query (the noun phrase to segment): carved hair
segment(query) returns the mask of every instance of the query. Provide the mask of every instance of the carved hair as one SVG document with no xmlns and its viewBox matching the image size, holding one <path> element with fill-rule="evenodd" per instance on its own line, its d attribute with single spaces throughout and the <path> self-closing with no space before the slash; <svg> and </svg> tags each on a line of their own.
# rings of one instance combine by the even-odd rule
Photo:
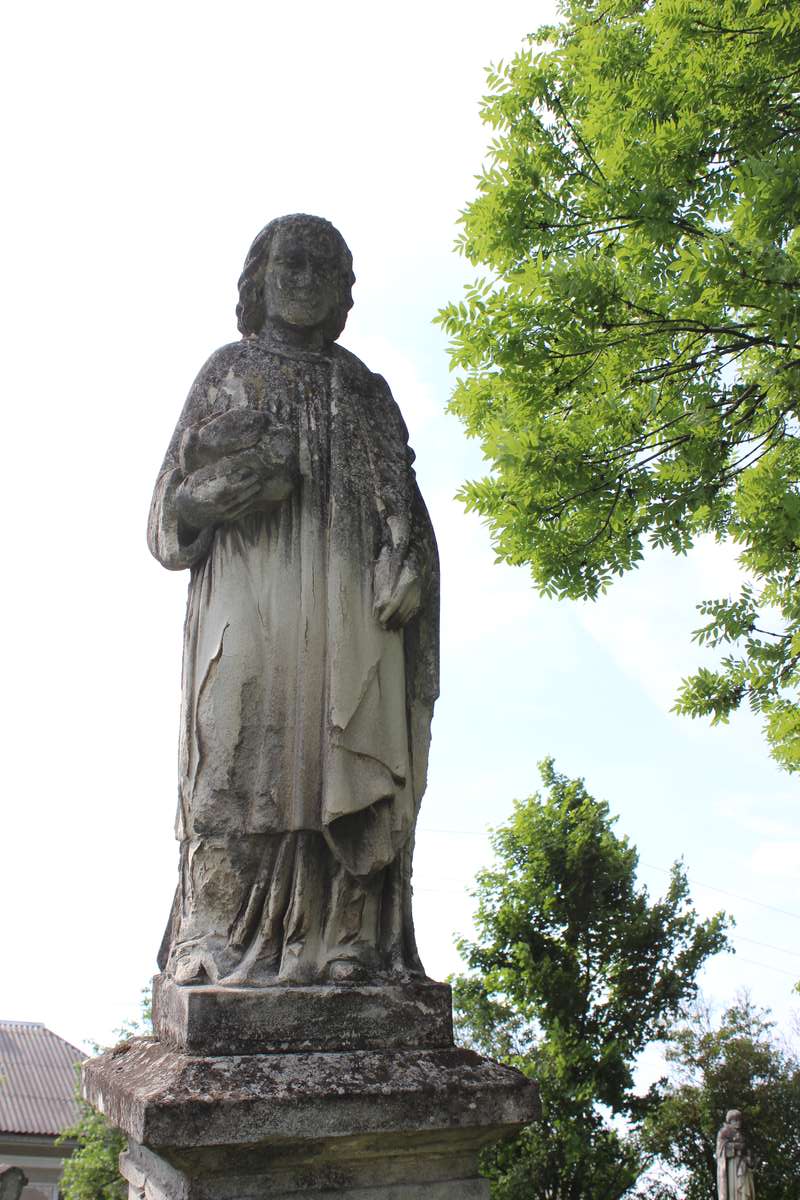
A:
<svg viewBox="0 0 800 1200">
<path fill-rule="evenodd" d="M 279 228 L 292 227 L 309 229 L 330 243 L 337 261 L 337 273 L 339 277 L 338 302 L 322 327 L 326 340 L 335 341 L 343 330 L 349 310 L 352 306 L 352 286 L 355 280 L 352 268 L 352 256 L 341 234 L 330 222 L 322 218 L 305 214 L 292 214 L 274 219 L 265 226 L 252 243 L 238 282 L 239 300 L 236 310 L 238 327 L 243 336 L 258 334 L 263 328 L 266 318 L 264 291 L 264 276 L 273 240 Z"/>
</svg>

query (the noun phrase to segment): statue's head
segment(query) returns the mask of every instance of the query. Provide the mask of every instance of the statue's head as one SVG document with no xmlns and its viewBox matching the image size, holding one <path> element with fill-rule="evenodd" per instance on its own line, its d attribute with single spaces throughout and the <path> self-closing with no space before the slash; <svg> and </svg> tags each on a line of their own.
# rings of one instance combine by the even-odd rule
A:
<svg viewBox="0 0 800 1200">
<path fill-rule="evenodd" d="M 742 1114 L 740 1110 L 729 1110 L 726 1114 L 726 1124 L 733 1126 L 737 1130 L 741 1129 L 742 1123 Z"/>
<path fill-rule="evenodd" d="M 258 234 L 249 251 L 239 283 L 238 328 L 244 336 L 260 334 L 268 322 L 275 322 L 298 329 L 319 330 L 326 341 L 334 341 L 343 330 L 352 302 L 352 286 L 355 280 L 350 251 L 338 230 L 325 219 L 304 214 L 294 214 L 274 219 Z"/>
</svg>

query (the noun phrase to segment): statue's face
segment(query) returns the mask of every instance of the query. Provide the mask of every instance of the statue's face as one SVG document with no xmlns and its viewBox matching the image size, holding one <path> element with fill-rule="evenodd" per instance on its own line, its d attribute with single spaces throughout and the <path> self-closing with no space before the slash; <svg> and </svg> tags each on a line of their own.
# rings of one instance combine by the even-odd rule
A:
<svg viewBox="0 0 800 1200">
<path fill-rule="evenodd" d="M 273 239 L 264 279 L 266 313 L 268 318 L 296 327 L 312 329 L 321 325 L 339 302 L 339 265 L 335 248 L 317 228 L 292 225 L 278 228 Z"/>
</svg>

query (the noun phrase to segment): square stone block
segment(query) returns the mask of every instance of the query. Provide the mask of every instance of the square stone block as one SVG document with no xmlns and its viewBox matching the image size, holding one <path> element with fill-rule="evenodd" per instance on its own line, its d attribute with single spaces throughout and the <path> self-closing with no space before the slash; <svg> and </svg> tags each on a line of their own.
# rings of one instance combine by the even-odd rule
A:
<svg viewBox="0 0 800 1200">
<path fill-rule="evenodd" d="M 435 1049 L 453 1046 L 451 989 L 448 985 L 429 981 L 380 986 L 279 986 L 267 988 L 225 987 L 210 985 L 178 985 L 161 975 L 154 979 L 153 1016 L 156 1035 L 166 1044 L 194 1055 L 217 1055 L 412 1048 Z"/>
</svg>

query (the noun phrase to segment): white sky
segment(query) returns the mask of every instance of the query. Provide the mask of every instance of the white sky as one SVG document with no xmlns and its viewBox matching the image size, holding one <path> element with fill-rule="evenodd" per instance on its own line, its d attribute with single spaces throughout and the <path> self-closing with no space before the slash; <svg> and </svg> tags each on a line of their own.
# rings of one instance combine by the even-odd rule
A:
<svg viewBox="0 0 800 1200">
<path fill-rule="evenodd" d="M 342 341 L 388 379 L 411 427 L 420 480 L 438 531 L 443 563 L 443 689 L 435 720 L 431 778 L 420 821 L 415 879 L 417 932 L 428 971 L 439 978 L 458 966 L 451 935 L 470 932 L 469 881 L 489 857 L 485 832 L 537 786 L 536 762 L 547 754 L 609 802 L 642 855 L 642 880 L 659 893 L 671 861 L 683 855 L 703 913 L 724 906 L 737 917 L 737 957 L 720 959 L 707 970 L 703 987 L 722 1003 L 743 985 L 786 1020 L 793 980 L 800 977 L 800 839 L 796 783 L 773 767 L 750 717 L 716 731 L 669 714 L 677 680 L 704 657 L 689 644 L 696 600 L 734 587 L 736 570 L 727 551 L 711 545 L 683 561 L 659 555 L 595 606 L 547 603 L 535 595 L 524 572 L 494 565 L 486 531 L 451 499 L 461 479 L 480 471 L 480 454 L 444 410 L 450 386 L 444 339 L 430 321 L 438 306 L 457 296 L 470 271 L 451 252 L 457 214 L 471 193 L 487 135 L 477 115 L 486 64 L 514 52 L 524 34 L 551 15 L 545 2 L 272 5 L 268 3 L 29 3 L 8 7 L 0 40 L 0 100 L 5 115 L 2 328 L 6 341 L 3 503 L 5 522 L 4 780 L 0 880 L 0 1018 L 39 1020 L 73 1042 L 103 1041 L 137 1010 L 140 990 L 151 974 L 177 873 L 173 835 L 182 615 L 187 578 L 163 571 L 148 555 L 143 534 L 153 479 L 190 382 L 210 351 L 235 337 L 235 283 L 250 239 L 274 215 L 304 209 L 337 223 L 355 254 L 356 303 Z"/>
</svg>

